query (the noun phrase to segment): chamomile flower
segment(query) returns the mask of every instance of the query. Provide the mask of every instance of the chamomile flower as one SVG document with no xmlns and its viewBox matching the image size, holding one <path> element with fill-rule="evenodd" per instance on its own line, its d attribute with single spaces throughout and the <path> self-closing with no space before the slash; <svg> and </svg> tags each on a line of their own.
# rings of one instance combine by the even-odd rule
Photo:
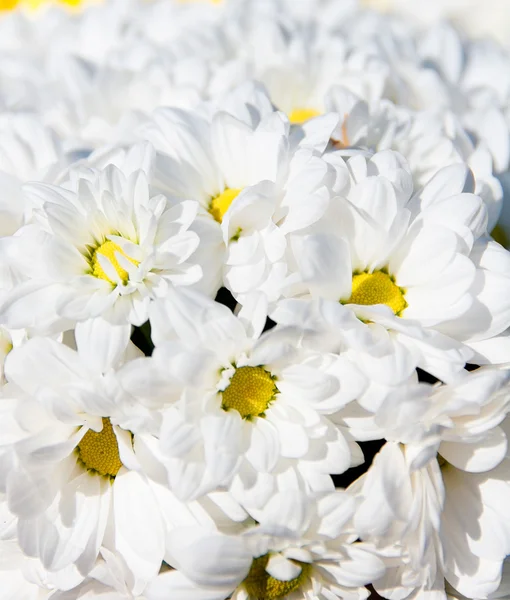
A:
<svg viewBox="0 0 510 600">
<path fill-rule="evenodd" d="M 65 187 L 33 184 L 25 189 L 41 205 L 37 217 L 38 223 L 28 227 L 19 239 L 18 257 L 21 269 L 28 279 L 12 290 L 2 304 L 2 321 L 9 327 L 68 328 L 67 324 L 100 317 L 103 322 L 129 329 L 131 324 L 139 325 L 147 320 L 149 303 L 158 295 L 164 295 L 172 285 L 190 285 L 200 280 L 202 272 L 200 266 L 188 261 L 199 244 L 198 234 L 188 231 L 199 207 L 194 201 L 171 202 L 162 195 L 151 195 L 145 172 L 139 171 L 126 177 L 112 164 L 102 171 L 82 169 L 72 173 L 70 183 Z M 36 254 L 26 255 L 34 249 Z"/>
<path fill-rule="evenodd" d="M 292 240 L 303 285 L 290 288 L 288 294 L 298 295 L 304 292 L 340 303 L 365 323 L 369 334 L 372 322 L 389 330 L 417 357 L 419 366 L 443 379 L 453 374 L 462 363 L 449 366 L 446 352 L 442 362 L 437 360 L 443 351 L 455 347 L 469 360 L 470 348 L 477 353 L 476 361 L 492 361 L 491 356 L 504 355 L 505 342 L 498 337 L 508 327 L 509 311 L 498 290 L 510 285 L 505 266 L 510 256 L 504 249 L 486 236 L 487 211 L 481 199 L 472 193 L 472 178 L 464 165 L 453 165 L 439 171 L 423 189 L 412 196 L 412 182 L 408 168 L 400 155 L 387 151 L 376 154 L 368 160 L 359 154 L 341 165 L 343 182 L 348 181 L 327 216 L 314 226 L 315 231 Z"/>
<path fill-rule="evenodd" d="M 116 337 L 106 336 L 94 321 L 77 327 L 75 332 L 77 351 L 47 338 L 34 338 L 10 353 L 6 368 L 7 385 L 1 402 L 2 430 L 0 452 L 5 465 L 0 484 L 4 493 L 9 520 L 16 519 L 17 540 L 26 556 L 39 560 L 43 570 L 60 577 L 74 575 L 78 580 L 62 590 L 79 585 L 87 575 L 94 576 L 100 571 L 97 561 L 100 551 L 105 555 L 114 553 L 125 574 L 126 587 L 135 597 L 159 572 L 165 553 L 165 534 L 177 524 L 199 524 L 214 530 L 235 531 L 236 520 L 243 522 L 248 516 L 232 500 L 219 493 L 212 495 L 199 504 L 185 506 L 176 499 L 160 476 L 161 468 L 150 456 L 151 429 L 144 426 L 154 420 L 144 406 L 139 405 L 119 387 L 115 373 L 122 362 L 138 355 L 122 332 Z"/>
<path fill-rule="evenodd" d="M 223 111 L 215 112 L 210 120 L 188 112 L 164 109 L 155 112 L 153 123 L 145 128 L 145 135 L 159 151 L 154 184 L 171 197 L 197 200 L 201 207 L 199 215 L 200 235 L 210 248 L 217 239 L 216 256 L 212 256 L 210 267 L 203 270 L 215 274 L 218 288 L 221 279 L 235 296 L 242 299 L 253 291 L 264 291 L 267 296 L 273 296 L 287 274 L 286 237 L 290 232 L 301 230 L 317 220 L 324 214 L 329 198 L 327 186 L 328 167 L 311 147 L 294 147 L 289 130 L 289 123 L 282 114 L 271 110 L 269 100 L 259 91 L 252 103 L 239 101 L 234 111 L 245 116 L 246 121 Z"/>
<path fill-rule="evenodd" d="M 370 546 L 355 542 L 356 538 L 349 521 L 354 512 L 355 504 L 352 497 L 344 492 L 338 492 L 311 497 L 289 492 L 276 493 L 263 509 L 252 514 L 259 523 L 236 536 L 211 535 L 198 529 L 185 528 L 174 531 L 169 540 L 169 546 L 178 570 L 163 573 L 146 589 L 147 600 L 162 600 L 170 595 L 180 598 L 192 596 L 220 600 L 229 597 L 239 600 L 257 599 L 278 600 L 285 598 L 296 600 L 315 596 L 336 599 L 366 599 L 369 592 L 363 585 L 384 572 L 383 562 L 371 551 Z"/>
<path fill-rule="evenodd" d="M 143 473 L 139 469 L 133 447 L 134 433 L 119 425 L 126 403 L 115 392 L 115 385 L 104 375 L 124 358 L 128 340 L 122 336 L 105 340 L 99 329 L 87 326 L 76 331 L 78 352 L 49 339 L 35 338 L 11 353 L 6 368 L 7 387 L 2 404 L 2 455 L 7 464 L 1 482 L 9 510 L 17 517 L 17 537 L 23 552 L 28 556 L 39 559 L 46 570 L 56 572 L 74 565 L 77 572 L 86 575 L 94 566 L 108 523 L 115 523 L 109 543 L 127 562 L 139 586 L 157 574 L 163 557 L 162 516 L 156 497 Z M 74 507 L 75 513 L 68 514 L 68 507 Z M 143 531 L 143 540 L 136 531 Z"/>
<path fill-rule="evenodd" d="M 510 493 L 507 471 L 507 440 L 504 420 L 510 407 L 509 371 L 486 367 L 460 378 L 455 384 L 437 387 L 422 386 L 385 401 L 374 419 L 387 442 L 366 474 L 352 486 L 363 495 L 363 501 L 355 518 L 355 526 L 363 539 L 375 541 L 381 549 L 395 544 L 401 553 L 397 560 L 388 555 L 389 568 L 384 578 L 373 584 L 383 596 L 396 591 L 411 598 L 419 598 L 421 593 L 443 594 L 445 577 L 461 593 L 483 597 L 497 589 L 501 575 L 502 562 L 510 550 L 510 538 L 503 509 Z"/>
<path fill-rule="evenodd" d="M 323 29 L 314 30 L 310 28 L 297 29 L 290 37 L 283 24 L 273 25 L 269 20 L 262 26 L 255 26 L 252 35 L 252 44 L 259 49 L 254 58 L 251 77 L 264 83 L 275 106 L 287 115 L 291 123 L 300 125 L 328 111 L 327 95 L 332 86 L 339 83 L 371 102 L 378 100 L 382 94 L 387 76 L 387 68 L 372 52 L 363 52 L 362 48 L 353 49 L 345 40 L 330 34 Z"/>
<path fill-rule="evenodd" d="M 326 98 L 326 105 L 329 111 L 338 113 L 338 122 L 330 135 L 333 148 L 340 149 L 347 157 L 357 151 L 362 152 L 367 150 L 373 152 L 391 149 L 400 153 L 408 163 L 416 189 L 423 187 L 440 169 L 452 164 L 468 164 L 475 175 L 475 193 L 483 198 L 487 206 L 489 214 L 488 230 L 492 231 L 498 219 L 502 203 L 502 186 L 493 174 L 493 162 L 490 152 L 483 144 L 475 147 L 457 117 L 450 113 L 442 116 L 429 112 L 418 112 L 410 110 L 404 106 L 398 106 L 387 100 L 369 103 L 341 86 L 334 86 L 329 91 Z"/>
<path fill-rule="evenodd" d="M 158 443 L 151 445 L 159 461 L 166 466 L 170 488 L 181 498 L 197 497 L 215 486 L 228 486 L 235 497 L 253 506 L 261 506 L 279 489 L 328 490 L 333 486 L 329 473 L 340 473 L 363 460 L 358 446 L 352 443 L 334 423 L 333 415 L 362 391 L 365 381 L 354 366 L 340 356 L 309 352 L 299 346 L 300 329 L 279 329 L 260 335 L 261 328 L 243 316 L 235 317 L 226 307 L 189 291 L 176 293 L 167 301 L 157 302 L 151 310 L 151 325 L 156 348 L 151 358 L 126 364 L 119 374 L 121 384 L 145 406 L 160 406 L 166 399 L 167 407 L 161 410 L 162 423 Z"/>
<path fill-rule="evenodd" d="M 452 26 L 441 22 L 437 26 L 423 33 L 419 38 L 416 50 L 415 64 L 409 63 L 403 66 L 400 74 L 409 95 L 408 101 L 411 106 L 425 110 L 438 110 L 442 112 L 453 112 L 477 142 L 481 142 L 490 150 L 496 172 L 507 171 L 510 154 L 509 128 L 507 115 L 509 79 L 506 74 L 508 58 L 497 46 L 488 42 L 464 43 L 460 35 Z M 495 77 L 490 74 L 498 71 L 502 76 Z"/>
</svg>

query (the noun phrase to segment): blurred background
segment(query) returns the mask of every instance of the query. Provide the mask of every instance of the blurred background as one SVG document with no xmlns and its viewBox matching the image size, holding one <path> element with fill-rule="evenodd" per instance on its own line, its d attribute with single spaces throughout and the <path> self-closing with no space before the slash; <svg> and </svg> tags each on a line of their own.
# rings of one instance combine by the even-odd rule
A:
<svg viewBox="0 0 510 600">
<path fill-rule="evenodd" d="M 389 11 L 401 13 L 415 18 L 425 24 L 431 23 L 442 18 L 448 18 L 473 37 L 493 37 L 506 45 L 510 45 L 510 0 L 362 0 L 362 4 L 383 11 Z"/>
</svg>

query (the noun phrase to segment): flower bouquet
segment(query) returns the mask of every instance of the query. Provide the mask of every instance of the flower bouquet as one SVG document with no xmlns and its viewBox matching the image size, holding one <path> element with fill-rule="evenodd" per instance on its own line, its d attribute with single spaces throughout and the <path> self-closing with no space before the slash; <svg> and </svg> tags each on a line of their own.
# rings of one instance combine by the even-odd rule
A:
<svg viewBox="0 0 510 600">
<path fill-rule="evenodd" d="M 442 18 L 431 23 L 407 13 L 385 12 L 352 0 L 107 0 L 103 2 L 0 0 L 0 600 L 395 600 L 445 600 L 510 598 L 510 417 L 510 280 L 508 172 L 510 153 L 510 51 L 503 43 L 472 37 L 466 28 Z"/>
</svg>

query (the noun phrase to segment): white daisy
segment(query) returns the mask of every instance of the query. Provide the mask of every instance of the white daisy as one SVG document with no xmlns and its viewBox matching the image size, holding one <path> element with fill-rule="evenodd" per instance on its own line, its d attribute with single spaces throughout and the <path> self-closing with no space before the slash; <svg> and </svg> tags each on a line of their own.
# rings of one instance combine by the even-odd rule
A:
<svg viewBox="0 0 510 600">
<path fill-rule="evenodd" d="M 354 365 L 340 356 L 307 351 L 299 346 L 300 329 L 279 329 L 260 335 L 265 316 L 260 324 L 246 320 L 242 311 L 237 318 L 225 307 L 195 293 L 176 293 L 166 302 L 157 302 L 151 312 L 152 337 L 156 347 L 152 358 L 135 361 L 125 366 L 119 374 L 122 385 L 146 407 L 157 407 L 166 401 L 158 444 L 152 444 L 157 460 L 165 464 L 171 489 L 181 498 L 195 497 L 219 485 L 228 486 L 235 496 L 253 506 L 262 505 L 277 489 L 332 489 L 331 473 L 340 473 L 363 460 L 358 446 L 350 442 L 332 420 L 336 411 L 359 395 L 366 383 Z"/>
<path fill-rule="evenodd" d="M 111 565 L 113 579 L 123 569 L 125 587 L 136 597 L 157 574 L 166 555 L 165 534 L 176 526 L 199 525 L 213 531 L 235 532 L 248 515 L 226 493 L 216 492 L 195 503 L 184 505 L 169 491 L 162 467 L 151 455 L 153 432 L 159 429 L 158 414 L 137 403 L 118 384 L 116 373 L 122 362 L 140 356 L 123 329 L 106 337 L 100 324 L 93 320 L 76 326 L 76 350 L 47 338 L 33 338 L 9 354 L 5 373 L 7 381 L 0 406 L 1 414 L 0 456 L 4 466 L 0 480 L 0 492 L 6 493 L 0 509 L 3 522 L 0 537 L 12 538 L 14 532 L 23 552 L 33 559 L 43 578 L 59 589 L 69 589 L 81 583 L 87 575 L 110 586 L 97 562 L 98 554 L 114 553 L 120 566 Z"/>
<path fill-rule="evenodd" d="M 171 285 L 191 285 L 201 278 L 201 266 L 188 261 L 199 244 L 198 234 L 188 231 L 199 207 L 194 201 L 170 202 L 163 195 L 151 196 L 146 174 L 141 170 L 126 176 L 112 165 L 101 171 L 79 169 L 71 173 L 71 180 L 65 188 L 34 183 L 27 187 L 27 194 L 34 196 L 41 206 L 37 216 L 38 223 L 28 227 L 16 240 L 18 267 L 27 278 L 10 292 L 2 304 L 1 319 L 8 327 L 69 328 L 69 324 L 101 317 L 102 323 L 130 328 L 130 324 L 139 325 L 147 320 L 149 303 L 157 296 L 164 295 Z"/>
<path fill-rule="evenodd" d="M 295 600 L 313 597 L 350 600 L 365 600 L 370 593 L 364 586 L 384 572 L 383 562 L 371 552 L 370 546 L 355 542 L 356 536 L 349 523 L 355 508 L 353 498 L 343 491 L 315 497 L 288 492 L 275 494 L 263 509 L 253 514 L 259 524 L 234 537 L 213 535 L 197 529 L 174 530 L 168 542 L 174 553 L 177 570 L 161 574 L 147 589 L 145 594 L 148 600 L 162 600 L 170 595 L 178 599 L 188 597 L 222 600 L 227 597 L 241 600 L 265 598 L 269 600 L 291 599 Z"/>
<path fill-rule="evenodd" d="M 130 405 L 119 394 L 108 372 L 123 358 L 128 340 L 121 335 L 116 339 L 103 337 L 101 330 L 87 325 L 76 330 L 78 352 L 49 339 L 33 339 L 10 353 L 6 367 L 7 386 L 2 404 L 2 454 L 6 467 L 2 475 L 2 483 L 9 509 L 18 519 L 17 536 L 24 553 L 40 560 L 45 569 L 54 572 L 73 565 L 85 576 L 94 565 L 107 528 L 112 529 L 107 541 L 126 560 L 139 587 L 159 572 L 164 552 L 163 527 L 164 520 L 157 496 L 140 467 L 133 448 L 135 434 L 118 424 L 130 420 L 124 410 Z"/>
<path fill-rule="evenodd" d="M 308 235 L 294 237 L 292 241 L 297 267 L 304 285 L 296 284 L 287 290 L 287 295 L 308 294 L 339 302 L 365 323 L 374 323 L 392 332 L 418 359 L 418 365 L 441 379 L 447 378 L 462 366 L 458 353 L 454 364 L 448 364 L 448 351 L 455 348 L 470 361 L 469 347 L 477 353 L 473 362 L 490 361 L 498 354 L 498 362 L 504 362 L 506 342 L 498 337 L 509 325 L 510 306 L 504 299 L 510 280 L 506 275 L 510 254 L 486 236 L 487 211 L 481 199 L 472 193 L 472 179 L 464 165 L 453 165 L 439 171 L 427 185 L 413 196 L 411 175 L 401 156 L 389 151 L 377 153 L 368 160 L 359 155 L 339 164 L 341 185 L 337 198 L 324 218 L 313 227 Z"/>
<path fill-rule="evenodd" d="M 332 85 L 340 83 L 352 92 L 357 93 L 370 102 L 378 100 L 382 95 L 388 72 L 387 66 L 369 49 L 365 53 L 361 47 L 353 49 L 346 40 L 321 28 L 314 30 L 308 27 L 298 28 L 290 35 L 285 25 L 281 23 L 275 26 L 268 18 L 267 22 L 258 23 L 251 35 L 253 47 L 258 48 L 250 76 L 260 81 L 267 87 L 270 97 L 277 109 L 286 113 L 293 124 L 302 124 L 312 118 L 322 114 L 328 110 L 327 95 Z"/>
<path fill-rule="evenodd" d="M 401 597 L 420 598 L 420 594 L 436 592 L 438 598 L 445 598 L 444 578 L 463 594 L 484 596 L 498 589 L 502 564 L 510 549 L 510 532 L 506 526 L 505 506 L 510 494 L 510 482 L 508 477 L 507 438 L 501 424 L 510 407 L 509 371 L 485 367 L 464 376 L 455 384 L 437 387 L 422 386 L 387 400 L 375 416 L 375 422 L 387 442 L 366 474 L 351 486 L 362 494 L 363 501 L 355 518 L 355 526 L 363 539 L 375 541 L 381 549 L 394 545 L 393 556 L 388 552 L 388 571 L 384 578 L 373 585 L 384 596 L 399 593 Z"/>
<path fill-rule="evenodd" d="M 440 116 L 431 112 L 414 112 L 403 106 L 397 106 L 387 100 L 368 103 L 345 88 L 335 85 L 329 91 L 325 100 L 328 110 L 338 114 L 338 122 L 331 134 L 333 148 L 342 149 L 342 154 L 347 156 L 352 155 L 355 149 L 375 152 L 390 149 L 397 151 L 407 160 L 416 189 L 423 187 L 440 169 L 452 164 L 468 164 L 472 170 L 475 177 L 475 193 L 481 196 L 486 203 L 489 213 L 488 231 L 492 231 L 497 221 L 502 202 L 502 188 L 498 180 L 494 177 L 491 153 L 484 145 L 479 145 L 475 148 L 467 133 L 463 130 L 457 117 L 450 113 Z"/>
<path fill-rule="evenodd" d="M 411 106 L 426 110 L 451 111 L 458 116 L 464 126 L 476 140 L 484 143 L 492 155 L 496 172 L 507 171 L 510 154 L 508 107 L 510 79 L 507 74 L 509 57 L 497 45 L 486 42 L 463 42 L 458 32 L 450 24 L 440 23 L 418 37 L 417 54 L 415 64 L 409 63 L 401 65 L 400 75 L 409 94 L 408 101 Z"/>
<path fill-rule="evenodd" d="M 272 297 L 287 273 L 286 235 L 304 228 L 319 219 L 326 209 L 329 198 L 327 186 L 328 167 L 311 148 L 294 147 L 287 120 L 279 113 L 267 110 L 269 102 L 261 92 L 253 96 L 254 105 L 239 103 L 235 112 L 246 116 L 248 123 L 224 112 L 216 112 L 210 121 L 195 114 L 172 110 L 156 110 L 153 123 L 145 129 L 145 134 L 159 151 L 154 184 L 166 193 L 178 198 L 190 198 L 200 202 L 201 210 L 197 222 L 201 223 L 200 237 L 217 241 L 217 258 L 213 266 L 218 288 L 221 277 L 221 262 L 224 266 L 223 279 L 226 287 L 241 301 L 252 291 L 262 291 Z"/>
<path fill-rule="evenodd" d="M 55 171 L 63 160 L 63 154 L 61 142 L 52 130 L 42 125 L 35 114 L 27 113 L 3 113 L 0 117 L 0 130 L 1 134 L 0 151 L 0 171 L 18 179 L 22 183 L 31 180 L 41 180 L 50 181 L 55 175 Z"/>
</svg>

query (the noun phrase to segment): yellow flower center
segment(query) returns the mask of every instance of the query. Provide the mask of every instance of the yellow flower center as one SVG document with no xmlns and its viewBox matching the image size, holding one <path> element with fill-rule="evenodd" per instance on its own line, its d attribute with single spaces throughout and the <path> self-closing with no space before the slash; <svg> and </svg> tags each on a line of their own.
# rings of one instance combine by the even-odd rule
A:
<svg viewBox="0 0 510 600">
<path fill-rule="evenodd" d="M 242 418 L 248 419 L 258 416 L 263 416 L 265 411 L 278 392 L 272 375 L 262 367 L 258 366 L 256 367 L 244 366 L 237 369 L 232 377 L 228 386 L 222 393 L 222 408 L 225 410 L 233 409 L 238 411 Z"/>
<path fill-rule="evenodd" d="M 223 192 L 212 199 L 209 210 L 210 213 L 218 223 L 222 222 L 223 218 L 233 201 L 235 200 L 242 190 L 240 189 L 226 188 Z"/>
<path fill-rule="evenodd" d="M 318 116 L 321 114 L 318 110 L 311 108 L 296 108 L 291 111 L 288 116 L 291 123 L 294 124 L 302 124 L 310 119 Z"/>
<path fill-rule="evenodd" d="M 312 565 L 298 561 L 293 561 L 303 568 L 299 576 L 289 581 L 281 581 L 269 575 L 265 569 L 271 555 L 267 554 L 253 560 L 250 570 L 242 585 L 250 596 L 259 600 L 278 600 L 299 589 L 308 578 Z"/>
<path fill-rule="evenodd" d="M 396 285 L 393 278 L 387 273 L 383 271 L 376 271 L 372 273 L 365 272 L 358 274 L 354 274 L 352 281 L 352 292 L 350 297 L 344 304 L 373 305 L 384 304 L 390 307 L 396 316 L 400 316 L 403 311 L 407 306 L 404 294 L 404 290 Z"/>
<path fill-rule="evenodd" d="M 113 284 L 116 284 L 107 275 L 101 265 L 98 258 L 98 253 L 109 259 L 123 283 L 126 284 L 129 279 L 129 275 L 127 271 L 121 267 L 116 256 L 116 252 L 127 258 L 132 264 L 136 265 L 140 262 L 126 255 L 119 245 L 109 240 L 102 244 L 95 250 L 94 250 L 90 261 L 93 275 L 98 278 L 105 280 Z"/>
<path fill-rule="evenodd" d="M 116 476 L 122 465 L 120 458 L 117 439 L 109 419 L 102 417 L 103 428 L 99 433 L 92 430 L 88 430 L 77 447 L 78 460 L 87 470 L 95 474 L 112 478 Z"/>
</svg>

